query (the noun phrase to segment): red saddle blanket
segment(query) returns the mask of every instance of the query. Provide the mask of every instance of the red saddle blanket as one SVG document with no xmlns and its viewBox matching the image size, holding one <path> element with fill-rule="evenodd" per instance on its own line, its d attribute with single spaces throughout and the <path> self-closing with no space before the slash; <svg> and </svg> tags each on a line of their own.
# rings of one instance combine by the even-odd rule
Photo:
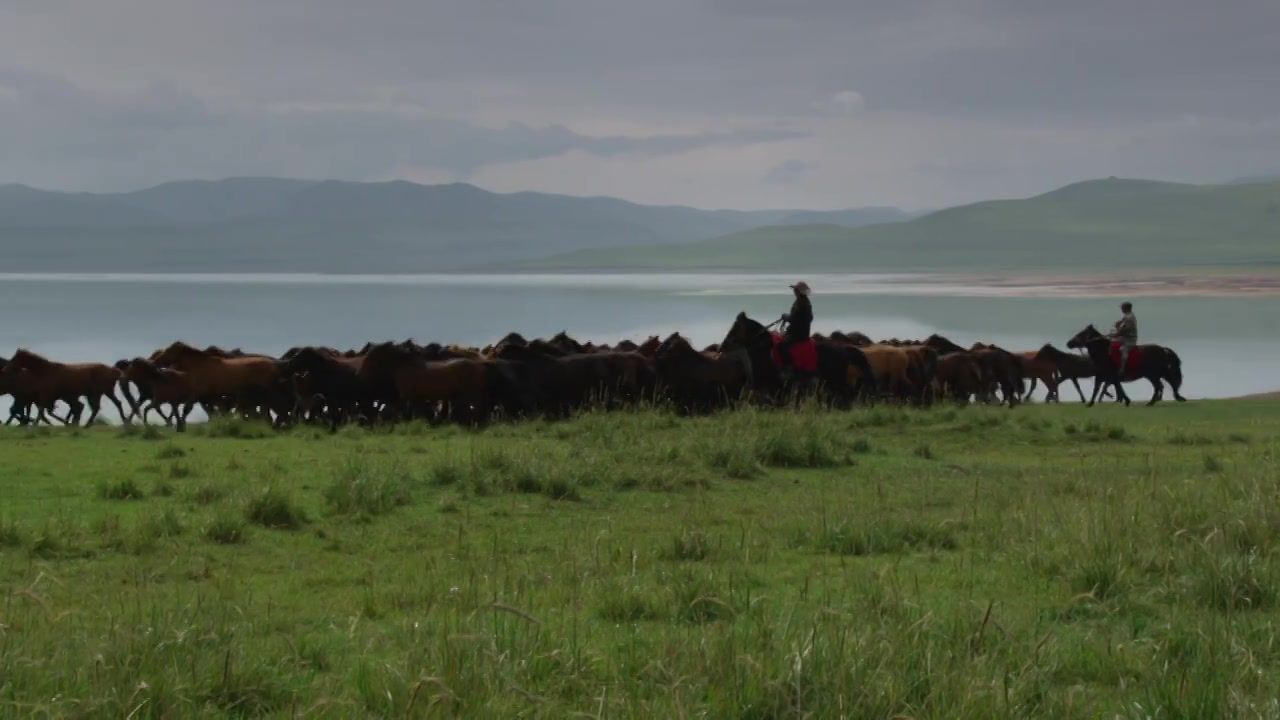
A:
<svg viewBox="0 0 1280 720">
<path fill-rule="evenodd" d="M 792 367 L 803 372 L 817 373 L 818 361 L 816 342 L 811 338 L 792 345 L 789 350 Z M 785 339 L 779 334 L 772 334 L 774 346 L 772 352 L 772 360 L 775 367 L 782 367 L 778 346 Z"/>
<path fill-rule="evenodd" d="M 1136 376 L 1142 360 L 1142 354 L 1141 346 L 1136 346 L 1131 349 L 1127 358 L 1127 367 L 1120 370 L 1123 377 Z M 1113 366 L 1119 368 L 1121 349 L 1121 345 L 1117 343 L 1112 343 L 1110 347 L 1110 359 Z"/>
</svg>

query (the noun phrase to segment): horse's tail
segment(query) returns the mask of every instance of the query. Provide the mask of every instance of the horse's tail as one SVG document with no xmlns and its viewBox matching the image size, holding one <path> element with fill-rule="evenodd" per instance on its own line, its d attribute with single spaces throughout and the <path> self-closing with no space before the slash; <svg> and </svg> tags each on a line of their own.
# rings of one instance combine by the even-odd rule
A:
<svg viewBox="0 0 1280 720">
<path fill-rule="evenodd" d="M 1183 380 L 1181 361 L 1180 358 L 1175 351 L 1165 348 L 1168 355 L 1168 380 L 1176 393 L 1180 391 Z"/>
</svg>

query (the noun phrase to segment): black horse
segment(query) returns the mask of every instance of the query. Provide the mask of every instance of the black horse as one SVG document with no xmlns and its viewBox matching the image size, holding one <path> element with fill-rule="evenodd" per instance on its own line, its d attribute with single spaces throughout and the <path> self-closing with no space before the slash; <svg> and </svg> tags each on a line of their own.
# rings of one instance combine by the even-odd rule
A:
<svg viewBox="0 0 1280 720">
<path fill-rule="evenodd" d="M 1100 332 L 1091 324 L 1072 337 L 1066 345 L 1071 349 L 1085 349 L 1093 361 L 1095 370 L 1095 383 L 1089 406 L 1095 403 L 1100 389 L 1105 383 L 1115 387 L 1118 402 L 1122 400 L 1128 407 L 1130 400 L 1123 388 L 1123 383 L 1145 378 L 1153 384 L 1153 395 L 1147 405 L 1152 405 L 1163 398 L 1164 387 L 1163 382 L 1167 380 L 1172 388 L 1177 401 L 1182 402 L 1186 400 L 1179 392 L 1183 382 L 1180 357 L 1171 349 L 1155 344 L 1138 345 L 1133 352 L 1140 354 L 1136 375 L 1117 369 L 1111 358 L 1111 340 Z"/>
<path fill-rule="evenodd" d="M 849 371 L 851 367 L 858 370 L 863 382 L 874 383 L 874 374 L 864 354 L 858 348 L 825 340 L 814 340 L 817 353 L 817 372 L 812 373 L 793 368 L 791 376 L 786 379 L 773 360 L 774 341 L 769 328 L 740 312 L 720 345 L 721 352 L 728 353 L 744 349 L 749 356 L 753 377 L 753 389 L 767 396 L 780 399 L 793 393 L 798 397 L 809 394 L 818 394 L 840 405 L 849 405 L 855 393 L 849 382 Z"/>
</svg>

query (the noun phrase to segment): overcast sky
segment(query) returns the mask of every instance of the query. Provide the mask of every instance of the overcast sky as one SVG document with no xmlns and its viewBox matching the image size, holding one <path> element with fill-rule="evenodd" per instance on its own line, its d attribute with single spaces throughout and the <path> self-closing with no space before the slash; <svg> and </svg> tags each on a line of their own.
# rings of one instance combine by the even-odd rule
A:
<svg viewBox="0 0 1280 720">
<path fill-rule="evenodd" d="M 129 190 L 173 179 L 257 175 L 364 180 L 468 181 L 495 191 L 535 190 L 710 207 L 936 207 L 979 199 L 1027 196 L 1078 180 L 1112 175 L 1206 182 L 1280 171 L 1280 0 L 693 0 L 0 0 L 0 180 L 56 189 Z"/>
</svg>

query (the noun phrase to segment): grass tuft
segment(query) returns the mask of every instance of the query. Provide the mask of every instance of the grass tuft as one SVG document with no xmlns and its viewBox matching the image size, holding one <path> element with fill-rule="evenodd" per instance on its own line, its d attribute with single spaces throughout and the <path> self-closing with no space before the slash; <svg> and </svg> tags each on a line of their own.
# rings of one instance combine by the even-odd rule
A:
<svg viewBox="0 0 1280 720">
<path fill-rule="evenodd" d="M 295 530 L 300 528 L 309 521 L 306 514 L 288 492 L 269 486 L 247 500 L 245 508 L 245 518 L 252 523 L 270 529 Z"/>
<path fill-rule="evenodd" d="M 107 500 L 140 500 L 146 497 L 145 493 L 136 481 L 132 478 L 124 478 L 114 481 L 100 481 L 97 491 L 100 498 Z"/>
<path fill-rule="evenodd" d="M 337 469 L 333 478 L 324 491 L 324 498 L 330 510 L 337 515 L 360 515 L 373 516 L 382 515 L 411 502 L 411 488 L 416 482 L 407 467 L 399 462 L 356 454 L 348 457 Z"/>
</svg>

